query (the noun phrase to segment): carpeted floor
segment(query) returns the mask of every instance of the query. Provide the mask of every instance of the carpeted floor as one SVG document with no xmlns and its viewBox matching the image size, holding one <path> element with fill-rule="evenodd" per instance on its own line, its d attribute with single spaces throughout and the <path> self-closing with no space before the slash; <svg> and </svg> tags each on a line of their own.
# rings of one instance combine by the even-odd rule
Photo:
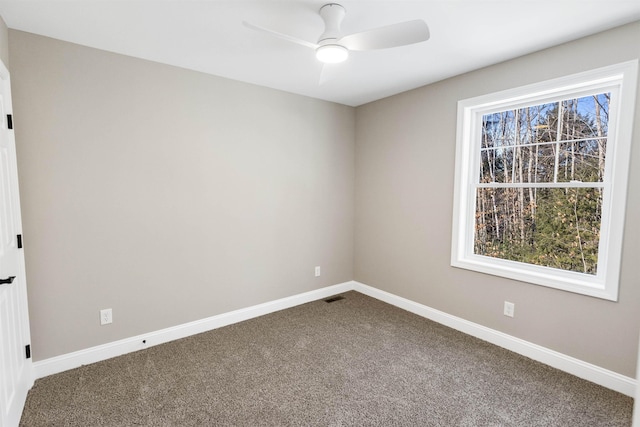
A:
<svg viewBox="0 0 640 427">
<path fill-rule="evenodd" d="M 577 378 L 358 293 L 347 292 L 344 299 L 330 303 L 317 301 L 191 337 L 40 379 L 29 393 L 21 422 L 22 426 L 345 426 L 630 426 L 633 402 L 631 398 Z"/>
</svg>

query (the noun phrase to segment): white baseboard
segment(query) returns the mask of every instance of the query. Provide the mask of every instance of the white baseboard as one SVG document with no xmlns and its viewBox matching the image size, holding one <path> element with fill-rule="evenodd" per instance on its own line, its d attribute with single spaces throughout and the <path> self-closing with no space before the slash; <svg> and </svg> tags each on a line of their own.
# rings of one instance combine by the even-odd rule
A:
<svg viewBox="0 0 640 427">
<path fill-rule="evenodd" d="M 634 398 L 637 381 L 634 379 L 555 351 L 486 327 L 389 293 L 358 282 L 353 282 L 353 289 L 359 292 L 439 323 L 496 345 L 576 376 Z"/>
<path fill-rule="evenodd" d="M 353 289 L 353 282 L 346 282 L 341 284 L 331 286 L 241 309 L 199 320 L 101 345 L 35 362 L 33 363 L 34 373 L 36 379 L 129 353 L 218 328 L 278 311 L 348 291 Z"/>
<path fill-rule="evenodd" d="M 352 290 L 359 292 L 426 318 L 520 354 L 566 372 L 634 398 L 637 380 L 563 354 L 443 312 L 355 281 L 351 281 L 214 316 L 204 319 L 74 352 L 32 363 L 36 379 L 153 346 L 218 328 Z"/>
</svg>

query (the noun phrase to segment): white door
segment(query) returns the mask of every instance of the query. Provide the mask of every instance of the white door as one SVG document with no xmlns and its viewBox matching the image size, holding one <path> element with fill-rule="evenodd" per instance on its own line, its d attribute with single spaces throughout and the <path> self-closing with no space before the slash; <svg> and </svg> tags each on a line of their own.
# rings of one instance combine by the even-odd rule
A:
<svg viewBox="0 0 640 427">
<path fill-rule="evenodd" d="M 32 361 L 26 357 L 26 346 L 30 344 L 30 335 L 28 322 L 26 284 L 23 250 L 18 247 L 18 235 L 22 233 L 17 175 L 17 166 L 14 135 L 10 127 L 11 102 L 9 72 L 0 60 L 0 427 L 13 427 L 18 425 L 28 391 L 33 384 Z"/>
</svg>

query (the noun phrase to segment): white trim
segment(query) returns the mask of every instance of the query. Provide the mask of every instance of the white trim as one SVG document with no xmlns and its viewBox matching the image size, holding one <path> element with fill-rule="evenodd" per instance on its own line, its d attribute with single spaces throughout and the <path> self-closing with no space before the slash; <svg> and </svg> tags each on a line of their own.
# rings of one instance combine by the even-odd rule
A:
<svg viewBox="0 0 640 427">
<path fill-rule="evenodd" d="M 637 381 L 634 379 L 535 344 L 486 327 L 389 293 L 358 282 L 354 282 L 354 290 L 457 330 L 545 364 L 568 373 L 632 397 L 635 393 Z"/>
<path fill-rule="evenodd" d="M 69 353 L 35 362 L 33 364 L 36 379 L 104 360 L 197 334 L 303 304 L 344 292 L 352 290 L 352 282 L 346 282 L 341 284 L 331 286 L 229 312 L 203 319 L 148 333 Z"/>
<path fill-rule="evenodd" d="M 36 378 L 43 377 L 171 341 L 211 330 L 338 294 L 353 290 L 478 338 L 538 361 L 576 376 L 632 397 L 636 389 L 636 380 L 603 368 L 526 341 L 446 313 L 355 281 L 351 281 L 241 309 L 150 333 L 141 335 L 39 361 L 33 364 Z M 141 343 L 146 339 L 146 344 Z"/>
</svg>

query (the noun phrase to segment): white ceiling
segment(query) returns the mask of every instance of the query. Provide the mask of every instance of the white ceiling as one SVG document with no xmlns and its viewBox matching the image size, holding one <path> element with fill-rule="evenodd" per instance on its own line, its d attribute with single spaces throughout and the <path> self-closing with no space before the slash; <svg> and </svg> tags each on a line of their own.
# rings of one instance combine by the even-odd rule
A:
<svg viewBox="0 0 640 427">
<path fill-rule="evenodd" d="M 378 51 L 352 52 L 348 61 L 325 70 L 328 81 L 319 84 L 322 66 L 315 58 L 313 50 L 243 27 L 242 20 L 314 42 L 323 31 L 323 23 L 318 14 L 319 7 L 330 1 L 316 0 L 58 0 L 0 0 L 0 13 L 8 27 L 88 46 L 352 106 L 359 105 L 459 74 L 640 19 L 640 0 L 445 0 L 402 1 L 398 0 L 340 0 L 347 11 L 342 27 L 345 34 L 422 17 L 430 27 L 431 37 L 429 41 L 409 46 Z"/>
</svg>

